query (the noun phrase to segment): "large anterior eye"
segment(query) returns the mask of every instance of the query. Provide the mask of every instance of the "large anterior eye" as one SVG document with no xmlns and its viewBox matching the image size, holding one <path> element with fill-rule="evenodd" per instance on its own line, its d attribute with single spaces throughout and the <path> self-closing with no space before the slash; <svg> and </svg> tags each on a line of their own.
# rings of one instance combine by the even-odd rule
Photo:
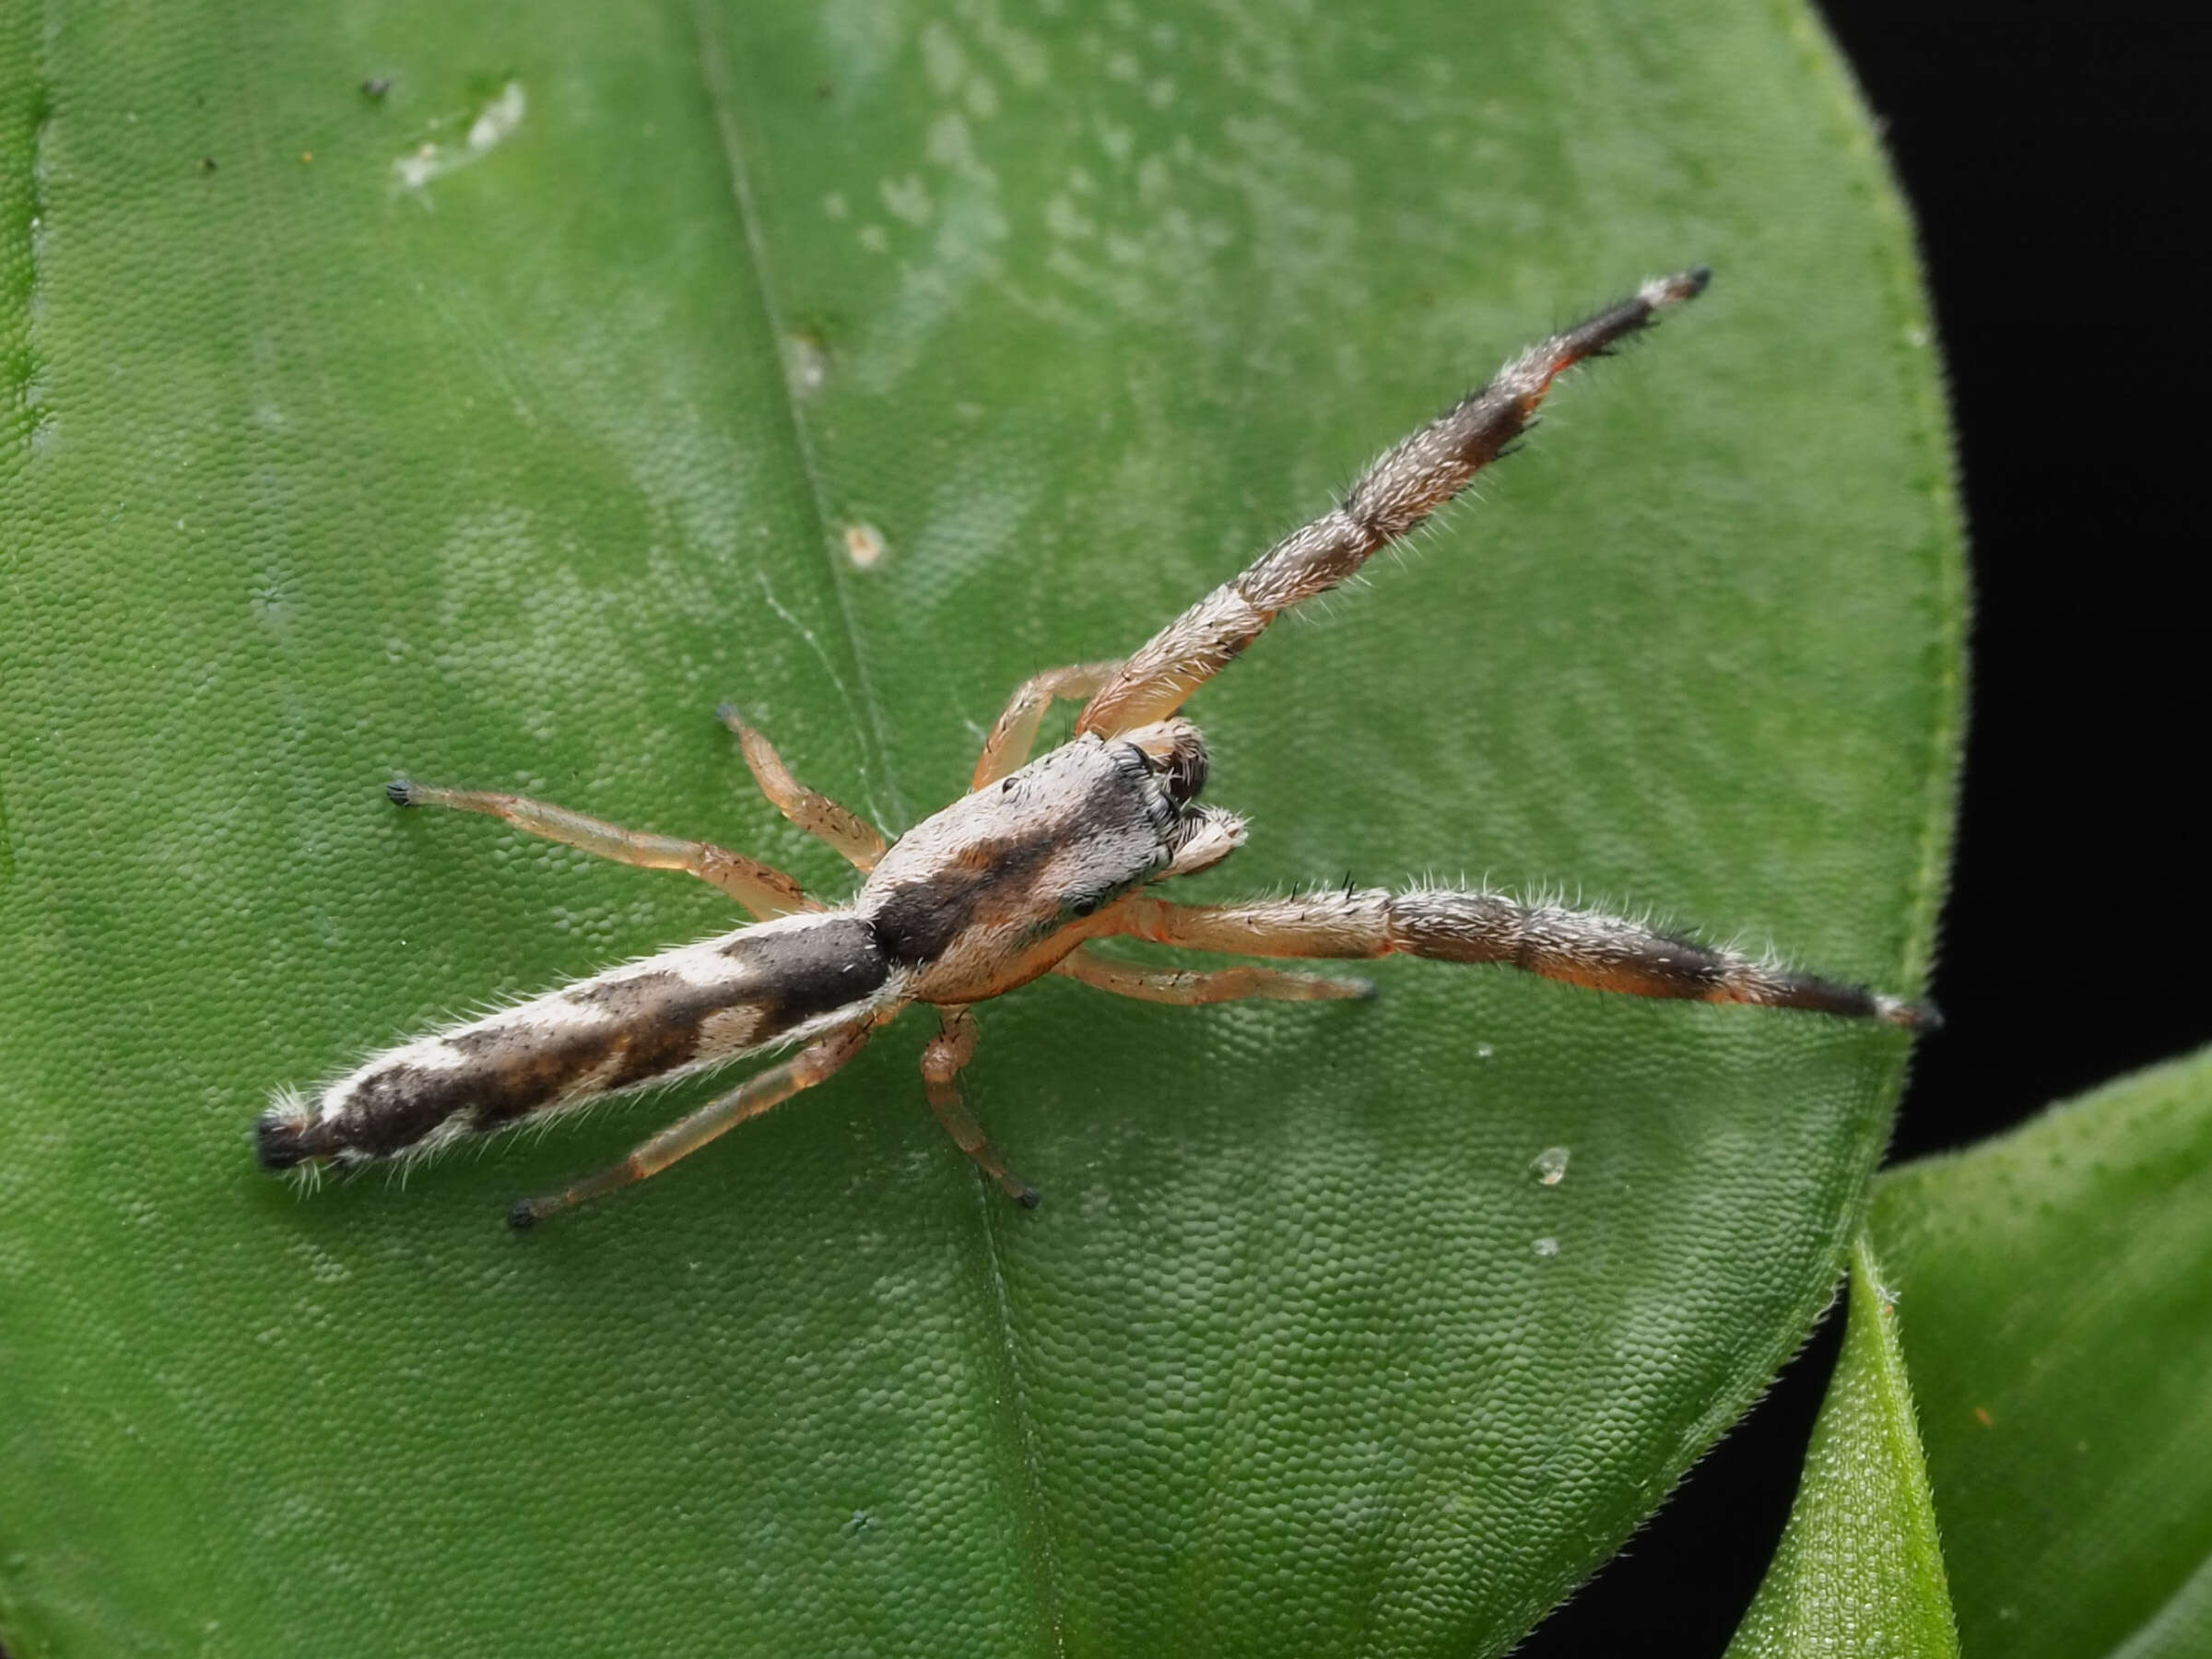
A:
<svg viewBox="0 0 2212 1659">
<path fill-rule="evenodd" d="M 1063 913 L 1079 918 L 1088 917 L 1116 898 L 1123 888 L 1109 887 L 1081 891 L 1070 895 L 1062 901 Z"/>
</svg>

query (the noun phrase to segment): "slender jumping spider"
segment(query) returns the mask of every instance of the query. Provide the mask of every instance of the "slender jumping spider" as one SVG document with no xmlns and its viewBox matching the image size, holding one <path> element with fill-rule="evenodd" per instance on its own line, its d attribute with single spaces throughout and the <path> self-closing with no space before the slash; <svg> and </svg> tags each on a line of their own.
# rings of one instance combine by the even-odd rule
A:
<svg viewBox="0 0 2212 1659">
<path fill-rule="evenodd" d="M 1284 611 L 1347 580 L 1379 549 L 1415 529 L 1528 427 L 1554 378 L 1705 288 L 1704 268 L 1648 282 L 1633 296 L 1519 355 L 1490 383 L 1383 454 L 1336 506 L 1176 618 L 1126 660 L 1051 669 L 1018 687 L 984 744 L 970 792 L 892 844 L 854 813 L 798 783 L 766 739 L 726 707 L 722 711 L 760 789 L 793 823 L 825 841 L 867 877 L 849 903 L 829 906 L 785 874 L 720 846 L 635 831 L 520 796 L 393 782 L 393 802 L 487 812 L 527 831 L 630 865 L 686 871 L 715 886 L 761 920 L 585 979 L 492 1015 L 380 1053 L 308 1099 L 285 1089 L 258 1123 L 258 1158 L 270 1170 L 404 1159 L 777 1046 L 800 1050 L 645 1141 L 618 1165 L 510 1211 L 516 1228 L 654 1173 L 742 1122 L 828 1078 L 910 1004 L 934 1006 L 941 1022 L 921 1062 L 929 1103 L 959 1148 L 1023 1206 L 1037 1203 L 966 1109 L 957 1080 L 977 1041 L 971 1006 L 1055 971 L 1115 994 L 1185 1006 L 1253 997 L 1307 1000 L 1371 996 L 1369 982 L 1242 966 L 1206 971 L 1141 969 L 1093 953 L 1089 941 L 1116 935 L 1241 957 L 1361 959 L 1399 953 L 1458 962 L 1502 964 L 1584 986 L 1641 995 L 1791 1007 L 1924 1029 L 1935 1020 L 1927 1005 L 1829 981 L 1616 917 L 1474 890 L 1329 890 L 1229 905 L 1182 905 L 1156 894 L 1154 883 L 1211 867 L 1244 841 L 1243 820 L 1198 800 L 1208 775 L 1206 744 L 1179 710 Z M 1070 743 L 1030 761 L 1041 717 L 1054 698 L 1087 698 Z"/>
</svg>

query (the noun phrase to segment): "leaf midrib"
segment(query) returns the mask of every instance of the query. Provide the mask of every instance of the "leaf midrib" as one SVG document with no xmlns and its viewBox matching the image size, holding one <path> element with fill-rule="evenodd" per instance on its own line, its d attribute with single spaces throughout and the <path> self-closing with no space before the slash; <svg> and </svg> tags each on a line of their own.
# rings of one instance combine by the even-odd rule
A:
<svg viewBox="0 0 2212 1659">
<path fill-rule="evenodd" d="M 897 778 L 889 738 L 874 687 L 869 653 L 854 613 L 846 573 L 832 549 L 830 502 L 809 429 L 783 362 L 784 318 L 760 216 L 754 197 L 735 98 L 700 0 L 689 6 L 697 68 L 722 141 L 722 154 L 770 346 L 776 359 L 775 385 L 813 513 L 816 547 L 825 560 L 854 669 L 857 701 L 867 724 L 860 737 L 898 825 L 910 825 L 913 818 Z M 974 1206 L 994 1327 L 1005 1421 L 1022 1478 L 1017 1501 L 1026 1510 L 1016 1528 L 1021 1548 L 1030 1556 L 1041 1627 L 1050 1634 L 1049 1652 L 1065 1653 L 1060 1595 L 1034 1418 L 1029 1408 L 1014 1333 L 1014 1311 L 1005 1261 L 988 1207 L 995 1200 L 978 1173 L 971 1171 Z"/>
</svg>

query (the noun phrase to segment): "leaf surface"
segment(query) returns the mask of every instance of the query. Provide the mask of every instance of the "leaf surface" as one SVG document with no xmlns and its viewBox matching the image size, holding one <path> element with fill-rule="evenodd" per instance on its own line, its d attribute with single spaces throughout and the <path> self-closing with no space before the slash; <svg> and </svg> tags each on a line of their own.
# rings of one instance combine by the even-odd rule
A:
<svg viewBox="0 0 2212 1659">
<path fill-rule="evenodd" d="M 1213 798 L 1253 815 L 1254 841 L 1204 892 L 1434 875 L 1567 885 L 1903 991 L 1922 973 L 1946 854 L 1963 600 L 1938 388 L 1905 224 L 1842 75 L 1802 12 L 1769 5 L 1041 9 L 837 0 L 809 9 L 618 0 L 104 9 L 55 0 L 0 11 L 0 1627 L 13 1653 L 1498 1653 L 1617 1544 L 1758 1389 L 1826 1301 L 1883 1140 L 1905 1055 L 1899 1034 L 1809 1018 L 1622 1001 L 1488 971 L 1385 962 L 1378 1004 L 1163 1010 L 1050 982 L 987 1008 L 970 1100 L 1046 1204 L 1021 1215 L 981 1184 L 920 1102 L 917 1017 L 827 1087 L 639 1191 L 520 1240 L 498 1225 L 508 1202 L 611 1159 L 709 1086 L 304 1203 L 253 1169 L 247 1128 L 266 1097 L 452 1013 L 731 924 L 711 890 L 382 800 L 392 775 L 525 790 L 620 822 L 729 841 L 836 895 L 850 875 L 749 794 L 712 708 L 738 700 L 808 782 L 901 830 L 955 794 L 1006 691 L 1036 668 L 1126 651 L 1534 334 L 1650 273 L 1709 259 L 1715 288 L 1649 344 L 1562 388 L 1541 436 L 1466 511 L 1320 617 L 1286 623 L 1192 707 L 1215 744 Z"/>
<path fill-rule="evenodd" d="M 1792 1513 L 1770 1571 L 1727 1653 L 1731 1659 L 1954 1659 L 1959 1652 L 1909 1382 L 1897 1344 L 1895 1309 L 1864 1233 L 1853 1244 L 1848 1278 L 1850 1324 L 1816 1427 Z"/>
<path fill-rule="evenodd" d="M 2031 1659 L 2182 1659 L 2205 1653 L 2212 1634 L 2212 1053 L 2202 1052 L 2057 1108 L 2012 1135 L 1959 1155 L 1920 1160 L 1884 1176 L 1869 1224 L 1899 1297 L 1902 1349 L 1916 1395 L 1963 1653 Z"/>
</svg>

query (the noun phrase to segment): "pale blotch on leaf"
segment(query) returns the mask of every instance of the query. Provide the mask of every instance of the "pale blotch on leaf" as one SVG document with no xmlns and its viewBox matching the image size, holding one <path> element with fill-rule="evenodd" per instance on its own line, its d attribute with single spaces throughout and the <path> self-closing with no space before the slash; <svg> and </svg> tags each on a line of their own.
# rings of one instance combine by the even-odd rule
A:
<svg viewBox="0 0 2212 1659">
<path fill-rule="evenodd" d="M 401 187 L 417 192 L 436 179 L 476 163 L 512 136 L 526 115 L 527 100 L 520 80 L 511 80 L 476 115 L 461 143 L 443 146 L 428 142 L 394 163 Z"/>
<path fill-rule="evenodd" d="M 789 335 L 785 343 L 785 359 L 790 382 L 794 396 L 811 397 L 818 394 L 827 383 L 830 371 L 830 357 L 825 344 L 819 336 L 804 330 Z"/>
<path fill-rule="evenodd" d="M 848 524 L 843 530 L 844 546 L 848 558 L 856 569 L 869 570 L 879 563 L 887 550 L 887 544 L 881 532 L 872 524 L 864 521 Z"/>
</svg>

